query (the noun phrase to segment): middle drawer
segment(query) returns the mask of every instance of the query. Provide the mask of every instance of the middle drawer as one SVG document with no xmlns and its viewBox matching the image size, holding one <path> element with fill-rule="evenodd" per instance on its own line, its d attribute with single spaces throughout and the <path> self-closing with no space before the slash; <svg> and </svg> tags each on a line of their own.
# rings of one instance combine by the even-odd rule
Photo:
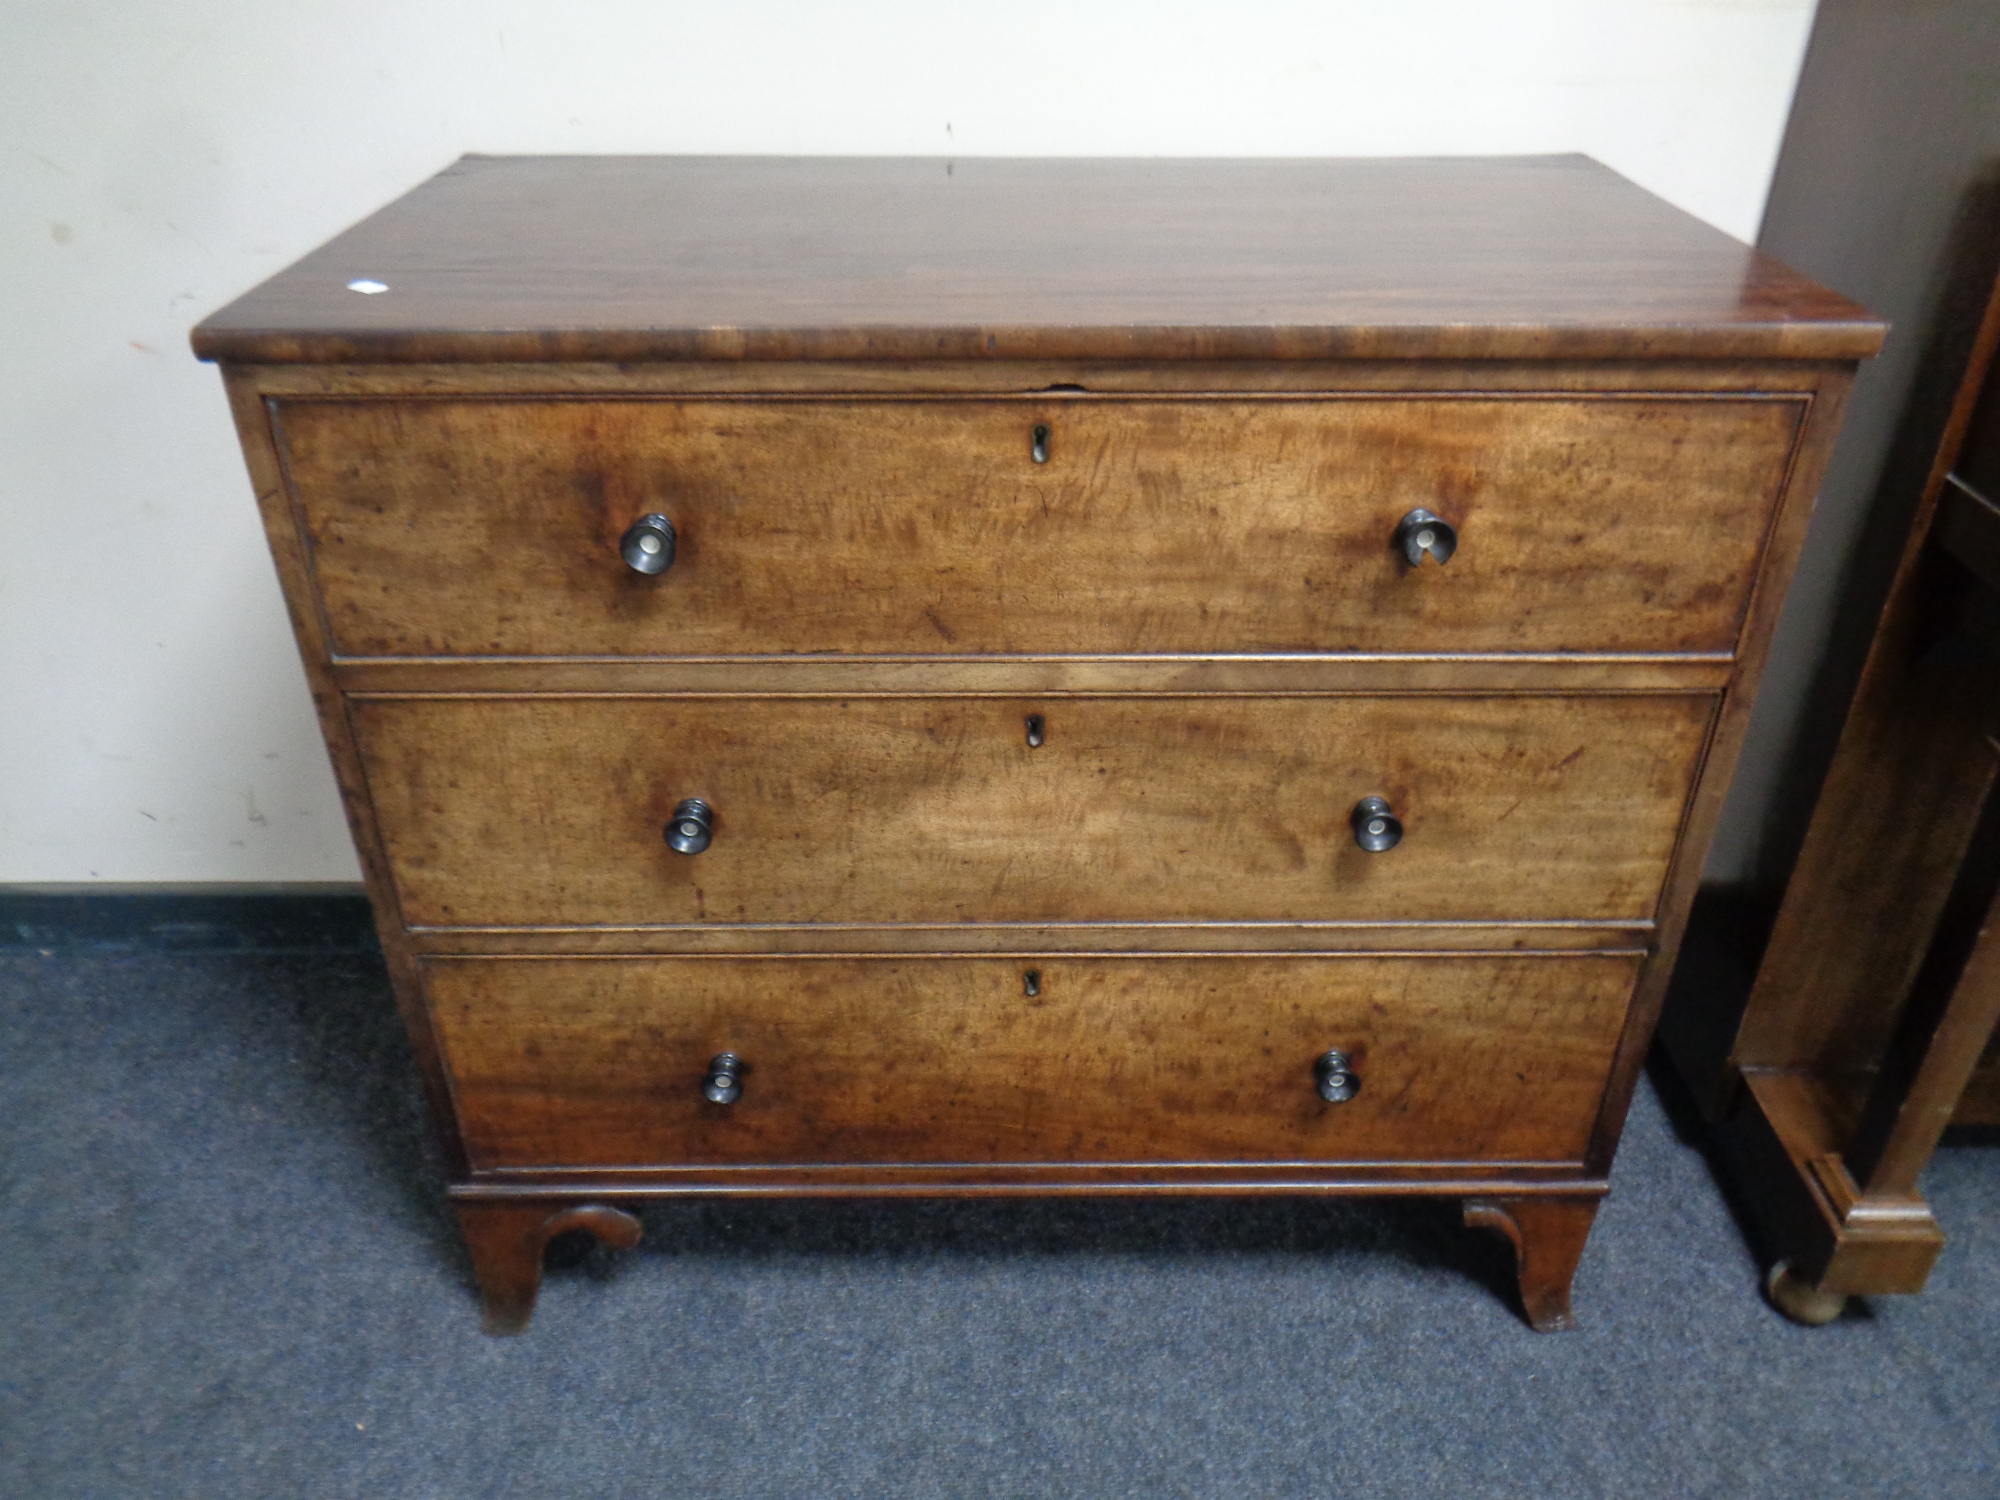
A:
<svg viewBox="0 0 2000 1500">
<path fill-rule="evenodd" d="M 352 698 L 349 705 L 406 923 L 416 927 L 820 923 L 1646 920 L 1651 917 L 1715 704 L 1708 695 L 1422 696 L 1379 697 L 986 699 L 982 698 Z M 712 845 L 691 857 L 668 848 L 663 825 L 691 797 L 712 809 Z M 1404 837 L 1381 853 L 1359 847 L 1350 816 L 1368 796 L 1386 798 Z"/>
</svg>

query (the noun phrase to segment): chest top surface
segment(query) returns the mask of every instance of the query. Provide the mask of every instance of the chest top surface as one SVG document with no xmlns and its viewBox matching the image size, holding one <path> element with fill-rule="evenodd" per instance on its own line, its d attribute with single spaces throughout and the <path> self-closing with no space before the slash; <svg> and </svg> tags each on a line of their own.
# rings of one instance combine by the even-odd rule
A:
<svg viewBox="0 0 2000 1500">
<path fill-rule="evenodd" d="M 648 157 L 466 157 L 200 324 L 193 343 L 202 357 L 254 363 L 718 359 L 1391 359 L 1582 358 L 1857 359 L 1878 348 L 1885 328 L 1864 310 L 1581 156 L 1342 160 Z"/>
</svg>

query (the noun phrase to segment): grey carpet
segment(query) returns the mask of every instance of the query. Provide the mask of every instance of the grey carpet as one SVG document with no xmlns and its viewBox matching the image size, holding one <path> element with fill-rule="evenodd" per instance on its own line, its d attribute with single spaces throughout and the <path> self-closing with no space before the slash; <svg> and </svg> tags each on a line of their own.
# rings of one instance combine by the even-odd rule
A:
<svg viewBox="0 0 2000 1500">
<path fill-rule="evenodd" d="M 1510 1311 L 1502 1243 L 1458 1228 L 1449 1205 L 1203 1202 L 692 1204 L 649 1210 L 646 1248 L 622 1257 L 591 1251 L 550 1272 L 534 1328 L 521 1340 L 485 1340 L 422 1134 L 415 1084 L 377 961 L 351 956 L 30 954 L 0 958 L 5 1263 L 0 1265 L 0 1496 L 136 1496 L 1453 1496 L 1978 1497 L 2000 1496 L 2000 1153 L 1982 1144 L 1944 1150 L 1926 1184 L 1952 1239 L 1924 1296 L 1877 1301 L 1816 1332 L 1784 1324 L 1755 1295 L 1757 1266 L 1699 1154 L 1676 1134 L 1651 1087 L 1641 1089 L 1613 1187 L 1575 1286 L 1582 1332 L 1537 1338 Z"/>
</svg>

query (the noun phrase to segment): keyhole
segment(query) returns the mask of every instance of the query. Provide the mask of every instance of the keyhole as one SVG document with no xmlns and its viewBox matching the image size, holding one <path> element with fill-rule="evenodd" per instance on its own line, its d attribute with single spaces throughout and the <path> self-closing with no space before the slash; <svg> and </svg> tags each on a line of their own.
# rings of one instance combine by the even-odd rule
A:
<svg viewBox="0 0 2000 1500">
<path fill-rule="evenodd" d="M 1031 969 L 1024 971 L 1023 977 L 1024 995 L 1031 998 L 1040 996 L 1041 990 L 1041 976 L 1039 970 Z"/>
<path fill-rule="evenodd" d="M 1031 435 L 1031 458 L 1037 464 L 1044 464 L 1049 461 L 1050 427 L 1045 424 L 1038 424 L 1033 427 Z"/>
<path fill-rule="evenodd" d="M 1043 745 L 1045 738 L 1045 720 L 1042 714 L 1031 714 L 1026 717 L 1026 743 L 1031 748 L 1038 748 Z"/>
</svg>

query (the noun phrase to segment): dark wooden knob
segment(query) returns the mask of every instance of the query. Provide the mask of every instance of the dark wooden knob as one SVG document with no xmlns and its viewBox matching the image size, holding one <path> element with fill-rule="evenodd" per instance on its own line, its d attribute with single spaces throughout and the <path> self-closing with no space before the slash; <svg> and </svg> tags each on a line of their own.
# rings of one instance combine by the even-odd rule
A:
<svg viewBox="0 0 2000 1500">
<path fill-rule="evenodd" d="M 1447 563 L 1455 551 L 1457 544 L 1457 533 L 1451 525 L 1427 509 L 1417 508 L 1407 513 L 1397 525 L 1393 543 L 1402 553 L 1411 567 L 1419 567 L 1426 557 L 1434 558 L 1439 565 Z"/>
<path fill-rule="evenodd" d="M 1331 1050 L 1315 1061 L 1314 1068 L 1317 1093 L 1328 1103 L 1340 1103 L 1352 1099 L 1359 1090 L 1360 1080 L 1352 1072 L 1347 1054 L 1338 1050 Z"/>
<path fill-rule="evenodd" d="M 708 848 L 712 839 L 712 813 L 708 805 L 700 799 L 683 799 L 676 807 L 664 830 L 665 841 L 675 852 L 692 856 Z"/>
<path fill-rule="evenodd" d="M 1380 796 L 1369 796 L 1360 800 L 1351 812 L 1350 820 L 1356 844 L 1367 852 L 1378 853 L 1393 849 L 1402 839 L 1404 830 L 1401 822 L 1394 814 L 1388 801 Z"/>
<path fill-rule="evenodd" d="M 675 561 L 677 536 L 674 526 L 664 514 L 653 513 L 643 516 L 625 532 L 620 545 L 621 556 L 634 572 L 649 576 L 664 573 Z"/>
<path fill-rule="evenodd" d="M 745 1066 L 737 1054 L 725 1051 L 711 1059 L 702 1092 L 705 1099 L 714 1104 L 731 1104 L 740 1098 L 742 1090 L 741 1076 Z"/>
</svg>

